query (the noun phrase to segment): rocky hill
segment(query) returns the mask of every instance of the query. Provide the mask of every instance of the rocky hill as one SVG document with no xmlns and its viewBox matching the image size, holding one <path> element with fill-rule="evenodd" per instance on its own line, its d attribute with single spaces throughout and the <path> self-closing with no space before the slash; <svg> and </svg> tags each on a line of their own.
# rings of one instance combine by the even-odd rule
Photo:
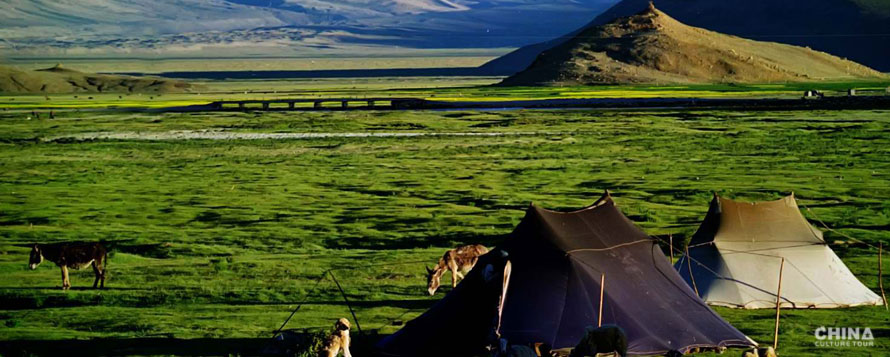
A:
<svg viewBox="0 0 890 357">
<path fill-rule="evenodd" d="M 852 60 L 885 72 L 890 72 L 890 32 L 890 1 L 880 0 L 707 0 L 655 0 L 656 6 L 683 23 L 727 34 L 763 41 L 776 42 L 808 47 Z M 483 69 L 492 72 L 517 72 L 529 66 L 541 52 L 560 44 L 587 28 L 606 24 L 617 18 L 632 15 L 646 6 L 649 0 L 622 0 L 581 28 L 564 36 L 526 46 L 486 64 Z"/>
<path fill-rule="evenodd" d="M 645 10 L 635 15 L 618 19 L 605 25 L 589 27 L 565 42 L 541 54 L 530 67 L 505 80 L 503 85 L 569 85 L 592 84 L 659 83 L 755 83 L 888 78 L 883 74 L 860 64 L 811 49 L 783 44 L 750 40 L 685 25 L 649 4 Z"/>
<path fill-rule="evenodd" d="M 94 74 L 80 72 L 57 65 L 51 68 L 33 71 L 25 71 L 6 66 L 0 66 L 0 93 L 29 94 L 74 93 L 78 92 L 93 93 L 165 93 L 186 92 L 195 88 L 187 82 L 160 78 Z"/>
</svg>

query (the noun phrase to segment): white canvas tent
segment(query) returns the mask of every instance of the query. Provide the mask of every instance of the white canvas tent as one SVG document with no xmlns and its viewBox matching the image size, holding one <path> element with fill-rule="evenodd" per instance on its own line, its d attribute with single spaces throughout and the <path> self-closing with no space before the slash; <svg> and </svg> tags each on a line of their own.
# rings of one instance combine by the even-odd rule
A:
<svg viewBox="0 0 890 357">
<path fill-rule="evenodd" d="M 688 273 L 691 269 L 695 284 L 703 300 L 712 305 L 747 308 L 764 308 L 775 307 L 781 260 L 785 258 L 781 294 L 782 306 L 794 308 L 828 308 L 882 304 L 883 300 L 859 281 L 823 240 L 822 232 L 815 228 L 803 217 L 793 195 L 775 201 L 751 203 L 734 201 L 716 196 L 704 221 L 689 244 L 689 262 L 685 256 L 674 266 L 689 285 L 694 285 Z"/>
</svg>

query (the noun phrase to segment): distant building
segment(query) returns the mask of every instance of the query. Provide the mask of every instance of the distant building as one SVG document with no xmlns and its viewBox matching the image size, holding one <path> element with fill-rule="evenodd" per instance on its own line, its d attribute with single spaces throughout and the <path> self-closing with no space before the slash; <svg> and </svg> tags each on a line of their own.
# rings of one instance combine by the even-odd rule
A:
<svg viewBox="0 0 890 357">
<path fill-rule="evenodd" d="M 804 94 L 804 98 L 823 98 L 824 96 L 824 94 L 816 90 L 806 90 Z"/>
</svg>

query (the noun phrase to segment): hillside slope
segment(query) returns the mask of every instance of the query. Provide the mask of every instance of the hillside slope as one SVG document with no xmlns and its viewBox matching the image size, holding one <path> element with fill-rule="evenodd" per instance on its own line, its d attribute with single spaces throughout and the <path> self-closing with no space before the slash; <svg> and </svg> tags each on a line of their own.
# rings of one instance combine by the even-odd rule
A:
<svg viewBox="0 0 890 357">
<path fill-rule="evenodd" d="M 776 43 L 756 41 L 722 34 L 686 25 L 672 18 L 650 4 L 644 11 L 629 17 L 621 18 L 602 26 L 589 27 L 566 42 L 541 54 L 530 67 L 505 80 L 503 85 L 568 85 L 591 84 L 659 83 L 764 83 L 771 82 L 886 78 L 883 74 L 851 61 L 806 48 Z"/>
<path fill-rule="evenodd" d="M 182 81 L 149 77 L 139 77 L 112 75 L 90 74 L 64 68 L 60 65 L 49 69 L 30 71 L 22 71 L 8 66 L 0 66 L 0 93 L 24 94 L 53 93 L 74 93 L 78 92 L 95 93 L 160 93 L 185 92 L 195 88 L 190 84 Z"/>
<path fill-rule="evenodd" d="M 747 38 L 809 47 L 853 60 L 881 71 L 890 72 L 890 13 L 890 1 L 867 0 L 722 0 L 656 0 L 657 7 L 684 23 L 718 32 Z M 517 72 L 529 66 L 540 53 L 562 43 L 586 28 L 607 24 L 617 18 L 631 15 L 645 7 L 649 0 L 623 0 L 580 29 L 558 38 L 526 46 L 482 66 L 486 71 Z"/>
</svg>

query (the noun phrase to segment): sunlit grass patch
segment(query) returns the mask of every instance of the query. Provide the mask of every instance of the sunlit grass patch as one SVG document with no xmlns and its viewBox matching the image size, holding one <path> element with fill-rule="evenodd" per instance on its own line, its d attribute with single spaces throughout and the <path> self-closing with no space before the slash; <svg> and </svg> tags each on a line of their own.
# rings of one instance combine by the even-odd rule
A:
<svg viewBox="0 0 890 357">
<path fill-rule="evenodd" d="M 86 93 L 55 95 L 0 96 L 0 108 L 23 110 L 42 109 L 155 108 L 205 104 L 215 101 L 340 98 L 354 99 L 357 106 L 364 98 L 382 98 L 405 97 L 457 102 L 467 101 L 480 102 L 527 100 L 596 98 L 738 98 L 772 97 L 789 98 L 800 97 L 804 91 L 813 89 L 823 91 L 830 95 L 846 95 L 847 89 L 857 89 L 863 95 L 885 95 L 890 82 L 829 82 L 766 84 L 714 84 L 674 85 L 618 85 L 563 87 L 509 87 L 487 86 L 499 82 L 499 77 L 418 78 L 369 78 L 314 80 L 293 80 L 221 81 L 198 82 L 204 92 L 155 95 L 137 94 Z"/>
<path fill-rule="evenodd" d="M 319 279 L 332 267 L 364 328 L 389 334 L 442 298 L 425 295 L 424 267 L 434 264 L 446 248 L 465 243 L 497 244 L 516 226 L 530 202 L 553 209 L 583 208 L 609 188 L 622 211 L 651 235 L 672 235 L 680 247 L 698 227 L 714 192 L 742 200 L 770 200 L 794 191 L 810 221 L 817 217 L 839 232 L 874 244 L 888 241 L 890 185 L 890 122 L 887 111 L 721 111 L 466 110 L 460 111 L 420 111 L 169 113 L 59 112 L 54 120 L 25 120 L 20 113 L 0 112 L 0 328 L 2 339 L 128 338 L 152 336 L 187 338 L 268 337 L 301 301 L 309 302 L 287 327 L 323 330 L 339 317 L 352 317 L 333 281 Z M 221 130 L 243 133 L 318 133 L 419 132 L 536 133 L 524 136 L 376 138 L 321 138 L 302 140 L 75 140 L 70 136 L 95 132 L 155 132 Z M 110 248 L 108 290 L 91 291 L 91 270 L 73 272 L 73 291 L 61 292 L 59 270 L 50 263 L 28 271 L 28 242 L 106 241 Z M 886 334 L 887 315 L 881 307 L 785 313 L 779 351 L 787 355 L 818 354 L 811 343 L 816 326 L 869 326 Z M 832 231 L 824 237 L 868 288 L 877 289 L 876 251 Z M 774 312 L 718 309 L 730 322 L 761 343 L 770 343 Z M 848 355 L 868 355 L 869 351 L 843 351 Z"/>
</svg>

